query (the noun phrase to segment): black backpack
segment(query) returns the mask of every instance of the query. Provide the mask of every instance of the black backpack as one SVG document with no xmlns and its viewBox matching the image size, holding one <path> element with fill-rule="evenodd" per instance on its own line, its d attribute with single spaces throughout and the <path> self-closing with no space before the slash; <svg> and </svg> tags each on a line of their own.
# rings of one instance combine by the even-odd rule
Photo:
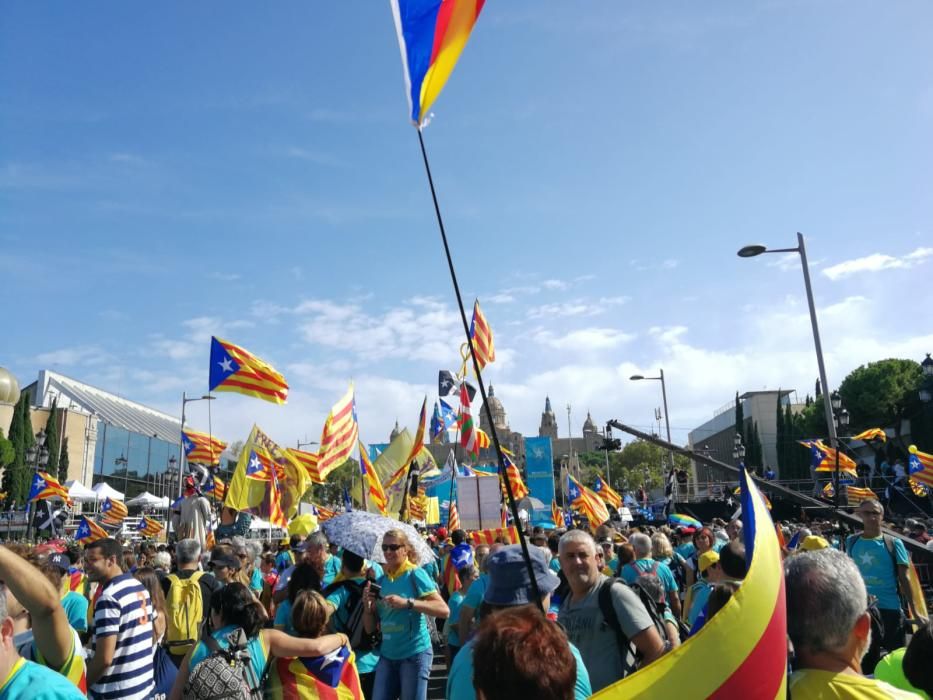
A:
<svg viewBox="0 0 933 700">
<path fill-rule="evenodd" d="M 346 588 L 348 593 L 347 597 L 340 609 L 335 611 L 333 619 L 336 627 L 341 627 L 337 631 L 342 632 L 347 635 L 351 647 L 357 654 L 376 650 L 379 646 L 381 640 L 378 632 L 371 634 L 366 633 L 363 622 L 363 591 L 365 584 L 349 579 L 331 583 L 323 592 L 325 598 L 334 592 L 342 588 Z"/>
<path fill-rule="evenodd" d="M 623 631 L 612 603 L 611 592 L 612 585 L 623 585 L 635 592 L 647 611 L 652 622 L 662 641 L 667 645 L 669 641 L 663 618 L 663 609 L 637 581 L 630 585 L 622 579 L 610 578 L 601 583 L 597 594 L 598 606 L 605 621 L 615 635 L 623 667 L 625 666 L 627 656 L 630 649 L 636 658 L 636 663 L 641 660 L 639 654 Z M 645 573 L 641 576 L 653 576 L 657 578 L 655 573 Z"/>
</svg>

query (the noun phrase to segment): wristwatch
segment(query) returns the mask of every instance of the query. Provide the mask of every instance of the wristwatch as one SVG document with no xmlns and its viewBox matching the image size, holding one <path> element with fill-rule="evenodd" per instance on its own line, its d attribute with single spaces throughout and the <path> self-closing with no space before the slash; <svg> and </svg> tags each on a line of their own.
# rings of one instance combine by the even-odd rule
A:
<svg viewBox="0 0 933 700">
<path fill-rule="evenodd" d="M 414 602 L 413 599 L 408 598 L 406 602 L 407 609 L 412 610 L 414 606 Z"/>
</svg>

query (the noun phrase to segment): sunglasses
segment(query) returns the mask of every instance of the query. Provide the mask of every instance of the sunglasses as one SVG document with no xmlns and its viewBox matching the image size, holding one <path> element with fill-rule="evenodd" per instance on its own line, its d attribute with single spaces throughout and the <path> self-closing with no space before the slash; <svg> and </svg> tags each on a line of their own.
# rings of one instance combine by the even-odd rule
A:
<svg viewBox="0 0 933 700">
<path fill-rule="evenodd" d="M 381 548 L 383 552 L 392 551 L 394 552 L 404 547 L 406 545 L 398 544 L 381 544 Z"/>
</svg>

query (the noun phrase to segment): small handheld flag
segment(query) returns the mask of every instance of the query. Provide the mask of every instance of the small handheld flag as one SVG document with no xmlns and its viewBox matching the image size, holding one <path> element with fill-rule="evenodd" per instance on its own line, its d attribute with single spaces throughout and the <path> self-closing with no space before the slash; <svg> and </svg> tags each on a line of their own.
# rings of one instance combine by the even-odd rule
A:
<svg viewBox="0 0 933 700">
<path fill-rule="evenodd" d="M 288 385 L 283 376 L 270 365 L 241 347 L 212 336 L 210 359 L 209 391 L 225 391 L 239 393 L 283 405 L 287 401 Z"/>
<path fill-rule="evenodd" d="M 83 515 L 75 534 L 75 541 L 84 544 L 88 544 L 95 541 L 109 537 L 109 535 L 106 530 L 94 521 L 90 520 Z"/>
<path fill-rule="evenodd" d="M 410 110 L 411 120 L 419 129 L 426 125 L 430 114 L 429 110 L 445 85 L 463 50 L 485 1 L 483 0 L 392 0 L 392 6 L 401 53 Z"/>
<path fill-rule="evenodd" d="M 933 455 L 922 452 L 914 445 L 909 446 L 910 455 L 909 460 L 909 476 L 921 484 L 929 488 L 933 486 Z"/>
<path fill-rule="evenodd" d="M 128 511 L 126 506 L 123 502 L 106 498 L 101 508 L 102 519 L 108 524 L 116 525 L 120 523 L 126 518 Z"/>
</svg>

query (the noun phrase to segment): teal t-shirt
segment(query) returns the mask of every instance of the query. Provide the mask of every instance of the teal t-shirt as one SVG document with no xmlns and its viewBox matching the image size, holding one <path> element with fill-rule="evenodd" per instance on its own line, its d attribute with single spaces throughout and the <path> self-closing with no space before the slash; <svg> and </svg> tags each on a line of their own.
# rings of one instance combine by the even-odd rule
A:
<svg viewBox="0 0 933 700">
<path fill-rule="evenodd" d="M 327 602 L 333 606 L 334 612 L 330 619 L 331 628 L 337 632 L 348 633 L 348 619 L 350 611 L 346 610 L 345 604 L 351 593 L 346 586 L 340 586 L 326 597 Z M 360 653 L 356 650 L 356 666 L 359 674 L 366 674 L 374 671 L 380 657 L 377 650 Z M 353 579 L 357 583 L 364 584 L 366 580 L 363 576 Z M 380 565 L 372 563 L 374 569 Z M 381 567 L 379 569 L 381 575 Z"/>
<path fill-rule="evenodd" d="M 680 545 L 674 549 L 681 557 L 685 559 L 689 559 L 696 550 L 695 545 L 691 542 L 688 541 Z"/>
<path fill-rule="evenodd" d="M 484 596 L 488 583 L 488 574 L 482 573 L 477 579 L 473 581 L 467 593 L 463 599 L 462 604 L 471 607 L 474 611 L 474 616 L 478 617 L 479 609 L 483 601 Z"/>
<path fill-rule="evenodd" d="M 263 589 L 263 584 L 264 582 L 261 570 L 256 566 L 252 571 L 249 587 L 253 592 L 261 593 Z"/>
<path fill-rule="evenodd" d="M 388 607 L 381 600 L 377 605 L 382 634 L 381 655 L 389 660 L 402 660 L 431 649 L 431 641 L 424 615 L 407 609 L 396 610 Z M 376 581 L 381 587 L 381 598 L 393 594 L 406 598 L 421 599 L 437 591 L 437 585 L 423 568 L 415 567 L 406 571 L 393 580 L 387 573 Z"/>
<path fill-rule="evenodd" d="M 85 696 L 78 691 L 77 687 L 61 674 L 34 662 L 21 659 L 14 666 L 10 674 L 0 687 L 0 700 L 16 700 L 24 698 L 29 698 L 35 700 L 85 700 Z"/>
<path fill-rule="evenodd" d="M 450 613 L 445 628 L 447 631 L 448 644 L 452 646 L 461 646 L 459 635 L 459 624 L 458 626 L 461 605 L 465 597 L 459 590 L 451 595 L 448 604 Z"/>
<path fill-rule="evenodd" d="M 251 664 L 257 679 L 261 679 L 268 661 L 267 654 L 261 639 L 261 630 L 259 636 L 249 640 L 247 644 Z M 204 642 L 198 642 L 191 655 L 188 669 L 193 670 L 196 665 L 208 657 L 209 651 Z M 229 645 L 227 637 L 238 628 L 233 625 L 228 625 L 211 633 L 220 647 L 226 649 Z"/>
<path fill-rule="evenodd" d="M 332 583 L 340 572 L 342 564 L 339 557 L 331 555 L 326 561 L 324 567 L 324 572 L 321 583 L 322 590 Z"/>
<path fill-rule="evenodd" d="M 560 564 L 559 558 L 555 556 L 556 557 L 552 557 L 549 563 L 549 568 L 555 573 L 559 574 L 561 569 Z"/>
<path fill-rule="evenodd" d="M 639 559 L 629 565 L 622 566 L 621 577 L 626 583 L 632 584 L 637 578 L 638 574 L 632 567 L 637 567 L 640 571 L 647 572 L 657 565 L 656 573 L 663 586 L 669 602 L 676 596 L 679 589 L 673 574 L 667 564 L 650 559 Z"/>
<path fill-rule="evenodd" d="M 274 620 L 274 626 L 278 627 L 282 627 L 285 632 L 291 635 L 295 636 L 296 634 L 291 621 L 292 603 L 287 598 L 276 608 Z"/>
<path fill-rule="evenodd" d="M 66 614 L 68 621 L 72 628 L 79 632 L 86 632 L 88 628 L 88 609 L 89 603 L 87 598 L 77 592 L 69 591 L 61 600 L 61 604 Z"/>
<path fill-rule="evenodd" d="M 423 564 L 421 568 L 425 570 L 433 580 L 438 580 L 440 576 L 440 570 L 439 565 L 437 559 L 432 559 L 429 563 Z"/>
<path fill-rule="evenodd" d="M 699 614 L 705 609 L 712 587 L 704 581 L 693 585 L 694 592 L 690 609 L 688 612 L 687 623 L 692 628 Z"/>
<path fill-rule="evenodd" d="M 446 691 L 446 700 L 475 700 L 476 694 L 473 684 L 473 648 L 476 640 L 471 639 L 462 648 L 454 659 L 448 679 Z M 586 700 L 592 694 L 592 690 L 588 673 L 578 650 L 572 643 L 568 643 L 576 662 L 576 681 L 574 691 L 575 700 Z"/>
<path fill-rule="evenodd" d="M 856 564 L 865 583 L 868 593 L 877 597 L 879 609 L 899 610 L 901 606 L 898 591 L 896 572 L 891 556 L 884 544 L 882 536 L 872 539 L 858 537 L 851 546 L 849 554 Z M 897 564 L 906 566 L 909 562 L 906 550 L 901 540 L 894 538 L 894 553 Z"/>
</svg>

